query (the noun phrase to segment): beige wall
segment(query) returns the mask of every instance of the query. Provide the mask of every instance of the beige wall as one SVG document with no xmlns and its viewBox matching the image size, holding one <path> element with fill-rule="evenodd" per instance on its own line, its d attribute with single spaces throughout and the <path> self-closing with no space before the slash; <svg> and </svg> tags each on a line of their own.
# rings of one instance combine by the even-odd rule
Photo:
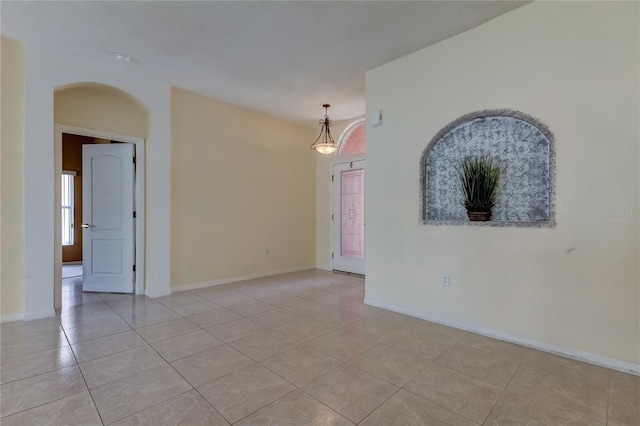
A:
<svg viewBox="0 0 640 426">
<path fill-rule="evenodd" d="M 115 88 L 95 83 L 80 83 L 56 90 L 54 97 L 54 115 L 56 123 L 104 131 L 143 138 L 148 138 L 149 120 L 147 109 L 130 95 Z"/>
<path fill-rule="evenodd" d="M 1 310 L 0 315 L 2 319 L 19 319 L 24 311 L 25 298 L 24 287 L 24 242 L 23 173 L 24 115 L 24 51 L 22 45 L 2 38 L 0 50 L 0 75 L 1 119 L 0 128 L 1 148 L 0 152 L 1 162 L 1 223 L 0 230 L 1 234 L 0 262 Z"/>
<path fill-rule="evenodd" d="M 636 363 L 640 362 L 639 259 L 639 77 L 638 2 L 536 2 L 502 16 L 479 27 L 368 72 L 367 77 L 367 111 L 385 108 L 385 125 L 368 131 L 367 173 L 367 299 L 422 316 L 543 344 L 606 358 Z M 557 227 L 553 229 L 530 229 L 457 226 L 427 226 L 419 224 L 419 157 L 432 136 L 448 123 L 467 112 L 509 107 L 539 118 L 555 133 L 557 154 Z M 451 288 L 440 286 L 441 273 L 450 273 Z M 608 217 L 611 210 L 632 212 L 630 216 Z"/>
<path fill-rule="evenodd" d="M 314 234 L 315 220 L 315 156 L 308 146 L 315 133 L 312 129 L 292 124 L 189 92 L 175 88 L 172 92 L 172 139 L 171 282 L 173 288 L 220 282 L 239 277 L 258 275 L 295 268 L 313 267 L 315 258 Z"/>
<path fill-rule="evenodd" d="M 332 222 L 331 218 L 332 208 L 332 200 L 331 177 L 333 165 L 338 164 L 358 158 L 364 158 L 364 155 L 348 157 L 339 157 L 338 152 L 328 155 L 316 154 L 316 264 L 316 268 L 327 270 L 332 270 L 332 261 L 331 257 L 332 247 Z M 331 128 L 331 132 L 336 142 L 339 143 L 341 135 L 348 126 L 364 117 L 358 117 L 348 120 L 334 121 Z M 314 141 L 319 133 L 319 127 L 318 127 L 314 136 Z"/>
</svg>

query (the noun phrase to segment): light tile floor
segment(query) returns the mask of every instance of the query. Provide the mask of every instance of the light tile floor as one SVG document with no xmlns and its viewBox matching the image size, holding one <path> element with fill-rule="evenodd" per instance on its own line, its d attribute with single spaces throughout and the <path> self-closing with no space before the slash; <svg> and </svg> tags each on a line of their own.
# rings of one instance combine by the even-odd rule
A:
<svg viewBox="0 0 640 426">
<path fill-rule="evenodd" d="M 179 293 L 155 300 L 136 295 L 82 293 L 80 278 L 64 279 L 63 308 L 56 318 L 1 324 L 0 423 L 4 425 L 142 425 L 182 424 L 187 425 L 323 425 L 581 425 L 640 426 L 640 378 L 364 305 L 364 281 L 360 278 L 312 270 Z"/>
</svg>

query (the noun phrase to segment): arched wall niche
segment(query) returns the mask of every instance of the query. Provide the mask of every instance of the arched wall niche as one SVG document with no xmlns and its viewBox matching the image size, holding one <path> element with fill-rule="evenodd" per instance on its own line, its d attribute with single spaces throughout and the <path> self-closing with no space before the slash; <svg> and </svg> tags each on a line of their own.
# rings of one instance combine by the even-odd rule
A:
<svg viewBox="0 0 640 426">
<path fill-rule="evenodd" d="M 442 225 L 516 226 L 523 227 L 555 227 L 555 152 L 553 135 L 546 125 L 525 113 L 508 109 L 478 111 L 464 115 L 448 124 L 434 136 L 423 151 L 420 161 L 420 217 L 423 224 Z M 496 203 L 493 209 L 493 220 L 486 222 L 470 222 L 467 217 L 459 184 L 458 172 L 460 163 L 467 157 L 490 157 L 497 162 L 501 171 Z"/>
</svg>

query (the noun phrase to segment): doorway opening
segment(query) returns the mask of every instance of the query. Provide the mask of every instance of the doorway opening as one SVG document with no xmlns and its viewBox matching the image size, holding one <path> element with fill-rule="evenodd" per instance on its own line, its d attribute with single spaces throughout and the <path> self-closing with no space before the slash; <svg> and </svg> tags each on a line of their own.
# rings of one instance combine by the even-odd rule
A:
<svg viewBox="0 0 640 426">
<path fill-rule="evenodd" d="M 332 177 L 333 185 L 333 211 L 332 215 L 333 223 L 333 241 L 332 262 L 334 271 L 351 273 L 361 275 L 365 275 L 365 226 L 364 193 L 365 159 L 334 165 Z"/>
<path fill-rule="evenodd" d="M 63 278 L 65 286 L 64 293 L 72 289 L 74 296 L 78 294 L 76 286 L 82 286 L 82 276 L 78 277 L 77 270 L 73 272 L 66 266 L 83 264 L 83 253 L 88 248 L 84 246 L 82 225 L 82 179 L 83 175 L 82 164 L 82 147 L 86 145 L 113 144 L 129 144 L 135 152 L 135 172 L 131 184 L 131 190 L 135 215 L 135 229 L 133 233 L 133 263 L 135 267 L 133 274 L 133 291 L 137 294 L 143 294 L 145 287 L 145 259 L 144 187 L 144 139 L 135 137 L 96 130 L 57 124 L 55 125 L 56 189 L 54 199 L 56 205 L 55 232 L 55 257 L 56 273 L 54 277 L 54 307 L 59 310 L 63 304 Z M 74 186 L 73 240 L 73 244 L 63 245 L 63 233 L 62 182 L 63 170 L 66 172 L 75 171 Z M 63 264 L 65 270 L 63 275 Z"/>
<path fill-rule="evenodd" d="M 331 252 L 332 268 L 334 272 L 365 276 L 365 218 L 364 197 L 366 138 L 366 119 L 358 119 L 346 127 L 340 136 L 338 156 L 342 162 L 332 164 L 331 176 L 332 210 Z"/>
<path fill-rule="evenodd" d="M 77 305 L 101 300 L 97 295 L 89 293 L 84 293 L 82 287 L 83 278 L 82 263 L 63 263 L 61 269 L 61 279 L 62 285 L 61 290 L 62 308 L 67 309 Z"/>
</svg>

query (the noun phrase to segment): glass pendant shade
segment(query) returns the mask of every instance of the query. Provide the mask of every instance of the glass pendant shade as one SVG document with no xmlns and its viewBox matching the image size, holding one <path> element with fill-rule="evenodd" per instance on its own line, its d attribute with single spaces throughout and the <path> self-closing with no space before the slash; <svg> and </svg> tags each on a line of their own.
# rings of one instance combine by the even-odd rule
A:
<svg viewBox="0 0 640 426">
<path fill-rule="evenodd" d="M 328 117 L 327 109 L 331 106 L 328 104 L 324 104 L 323 106 L 325 109 L 325 117 L 318 122 L 321 128 L 320 134 L 316 140 L 311 146 L 311 148 L 319 153 L 324 154 L 330 154 L 334 152 L 338 149 L 338 145 L 335 142 L 330 132 L 330 128 L 332 124 L 332 122 Z"/>
</svg>

